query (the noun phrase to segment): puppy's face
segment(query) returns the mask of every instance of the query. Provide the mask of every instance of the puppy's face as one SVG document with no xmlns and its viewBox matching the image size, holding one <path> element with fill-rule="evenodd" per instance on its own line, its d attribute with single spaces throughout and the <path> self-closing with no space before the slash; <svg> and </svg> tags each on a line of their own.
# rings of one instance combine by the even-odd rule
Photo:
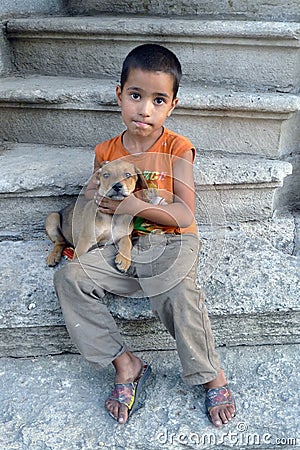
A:
<svg viewBox="0 0 300 450">
<path fill-rule="evenodd" d="M 96 173 L 96 177 L 99 185 L 98 190 L 99 195 L 117 200 L 121 200 L 130 195 L 135 189 L 140 174 L 134 165 L 122 160 L 115 160 L 115 161 L 103 163 Z"/>
</svg>

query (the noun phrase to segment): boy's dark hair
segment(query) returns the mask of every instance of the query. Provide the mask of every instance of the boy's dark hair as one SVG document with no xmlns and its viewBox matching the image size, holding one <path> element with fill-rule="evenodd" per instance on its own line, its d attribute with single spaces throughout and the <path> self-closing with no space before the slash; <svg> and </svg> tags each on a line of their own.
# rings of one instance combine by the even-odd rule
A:
<svg viewBox="0 0 300 450">
<path fill-rule="evenodd" d="M 159 71 L 173 75 L 174 84 L 173 82 L 173 99 L 177 96 L 180 81 L 182 74 L 180 62 L 174 53 L 168 49 L 158 44 L 143 44 L 133 49 L 127 56 L 124 61 L 122 69 L 120 82 L 122 91 L 128 77 L 131 69 L 140 69 L 146 71 Z"/>
</svg>

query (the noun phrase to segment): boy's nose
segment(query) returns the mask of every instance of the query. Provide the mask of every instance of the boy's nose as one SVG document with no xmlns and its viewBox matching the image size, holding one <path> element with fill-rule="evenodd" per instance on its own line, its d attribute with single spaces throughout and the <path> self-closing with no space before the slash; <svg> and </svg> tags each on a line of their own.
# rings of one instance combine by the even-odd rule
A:
<svg viewBox="0 0 300 450">
<path fill-rule="evenodd" d="M 141 116 L 146 117 L 151 115 L 152 106 L 152 102 L 151 101 L 147 101 L 145 100 L 140 104 L 140 108 L 139 113 Z"/>
</svg>

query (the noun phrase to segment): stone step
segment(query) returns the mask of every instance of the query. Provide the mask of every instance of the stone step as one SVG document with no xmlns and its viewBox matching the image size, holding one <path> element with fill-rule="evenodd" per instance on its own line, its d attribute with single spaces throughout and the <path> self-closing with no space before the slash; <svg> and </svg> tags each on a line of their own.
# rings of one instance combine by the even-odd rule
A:
<svg viewBox="0 0 300 450">
<path fill-rule="evenodd" d="M 24 78 L 20 77 L 5 78 L 1 80 L 0 91 L 0 135 L 3 140 L 10 141 L 73 146 L 93 146 L 97 143 L 110 138 L 112 134 L 117 134 L 124 129 L 115 97 L 116 80 L 66 77 L 29 76 Z M 171 129 L 187 136 L 201 148 L 207 150 L 220 150 L 236 153 L 256 154 L 273 158 L 291 151 L 299 145 L 299 124 L 300 96 L 291 94 L 269 93 L 258 93 L 190 84 L 181 88 L 179 93 L 180 103 L 166 124 Z"/>
<path fill-rule="evenodd" d="M 123 59 L 132 48 L 140 43 L 151 42 L 158 42 L 166 45 L 177 54 L 183 66 L 184 82 L 200 82 L 204 83 L 289 92 L 298 92 L 300 87 L 299 62 L 299 47 L 300 25 L 296 22 L 285 23 L 277 22 L 260 22 L 232 20 L 204 20 L 197 18 L 171 18 L 143 16 L 119 16 L 83 17 L 52 17 L 9 19 L 6 25 L 7 36 L 11 46 L 15 68 L 21 73 L 52 75 L 71 75 L 95 77 L 104 76 L 119 78 Z"/>
<path fill-rule="evenodd" d="M 200 256 L 199 279 L 205 290 L 207 299 L 207 305 L 216 339 L 218 345 L 227 345 L 281 344 L 299 342 L 299 291 L 300 285 L 299 256 L 293 256 L 276 248 L 263 238 L 251 237 L 241 230 L 233 232 L 217 230 L 201 233 L 203 245 Z M 52 244 L 47 240 L 13 242 L 9 241 L 0 242 L 1 254 L 6 256 L 1 258 L 0 303 L 1 307 L 0 326 L 0 356 L 20 356 L 52 354 L 76 350 L 71 343 L 65 329 L 61 311 L 53 289 L 53 274 L 56 269 L 46 267 L 45 260 Z M 151 313 L 148 299 L 121 298 L 107 295 L 106 300 L 130 347 L 138 350 L 161 349 L 174 349 L 174 341 Z"/>
<path fill-rule="evenodd" d="M 296 21 L 300 20 L 300 6 L 298 0 L 289 0 L 288 4 L 282 2 L 282 0 L 266 0 L 262 2 L 259 0 L 237 0 L 233 1 L 217 0 L 206 0 L 199 2 L 199 0 L 176 0 L 176 3 L 172 0 L 154 0 L 141 2 L 138 0 L 125 1 L 121 0 L 117 0 L 113 2 L 108 2 L 104 0 L 69 0 L 68 5 L 68 10 L 69 14 L 90 15 L 97 15 L 105 13 L 115 14 L 135 14 L 152 15 L 157 17 L 166 16 L 191 16 L 201 18 L 205 17 L 211 19 L 232 19 L 247 20 Z"/>
<path fill-rule="evenodd" d="M 180 380 L 181 367 L 176 351 L 159 352 L 153 351 L 137 353 L 139 357 L 151 364 L 153 372 L 140 399 L 144 407 L 136 412 L 124 427 L 118 424 L 105 411 L 104 404 L 112 389 L 114 375 L 111 367 L 103 369 L 88 363 L 79 355 L 63 355 L 48 357 L 16 359 L 3 357 L 0 361 L 1 367 L 0 401 L 1 407 L 1 425 L 0 445 L 2 450 L 73 450 L 77 449 L 92 450 L 100 449 L 123 450 L 171 450 L 195 449 L 226 450 L 230 448 L 253 450 L 259 448 L 266 450 L 277 448 L 290 450 L 299 448 L 299 392 L 296 388 L 299 377 L 300 350 L 299 345 L 238 347 L 219 349 L 222 365 L 236 400 L 237 416 L 226 427 L 219 429 L 214 428 L 206 416 L 204 406 L 205 392 L 201 387 L 189 387 Z"/>
<path fill-rule="evenodd" d="M 66 13 L 66 10 L 63 6 L 61 0 L 34 0 L 36 1 L 28 0 L 15 0 L 12 2 L 8 0 L 5 0 L 0 3 L 0 18 L 4 20 L 5 18 L 10 17 L 16 17 L 32 15 L 51 14 L 59 14 Z"/>
<path fill-rule="evenodd" d="M 93 169 L 94 152 L 89 148 L 59 147 L 34 144 L 11 144 L 2 147 L 0 157 L 0 196 L 1 202 L 0 225 L 0 239 L 14 238 L 12 239 L 31 238 L 44 233 L 44 222 L 49 211 L 60 209 L 68 203 L 72 197 L 78 195 L 91 176 Z M 198 151 L 194 167 L 196 191 L 196 219 L 199 224 L 213 225 L 239 221 L 262 220 L 272 216 L 274 208 L 274 193 L 283 183 L 284 178 L 292 171 L 290 163 L 251 156 L 232 155 L 224 153 Z"/>
</svg>

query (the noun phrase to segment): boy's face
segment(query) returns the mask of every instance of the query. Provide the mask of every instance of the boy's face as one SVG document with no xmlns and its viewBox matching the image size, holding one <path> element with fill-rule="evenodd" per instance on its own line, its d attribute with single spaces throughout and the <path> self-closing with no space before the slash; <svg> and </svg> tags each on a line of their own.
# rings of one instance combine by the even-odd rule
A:
<svg viewBox="0 0 300 450">
<path fill-rule="evenodd" d="M 118 103 L 122 110 L 122 116 L 128 132 L 133 137 L 150 137 L 157 138 L 160 136 L 162 127 L 167 117 L 170 116 L 178 101 L 178 98 L 173 99 L 173 79 L 172 75 L 162 72 L 156 72 L 144 71 L 140 69 L 132 69 L 129 74 L 128 78 L 121 91 L 120 86 L 117 86 L 117 92 Z"/>
</svg>

